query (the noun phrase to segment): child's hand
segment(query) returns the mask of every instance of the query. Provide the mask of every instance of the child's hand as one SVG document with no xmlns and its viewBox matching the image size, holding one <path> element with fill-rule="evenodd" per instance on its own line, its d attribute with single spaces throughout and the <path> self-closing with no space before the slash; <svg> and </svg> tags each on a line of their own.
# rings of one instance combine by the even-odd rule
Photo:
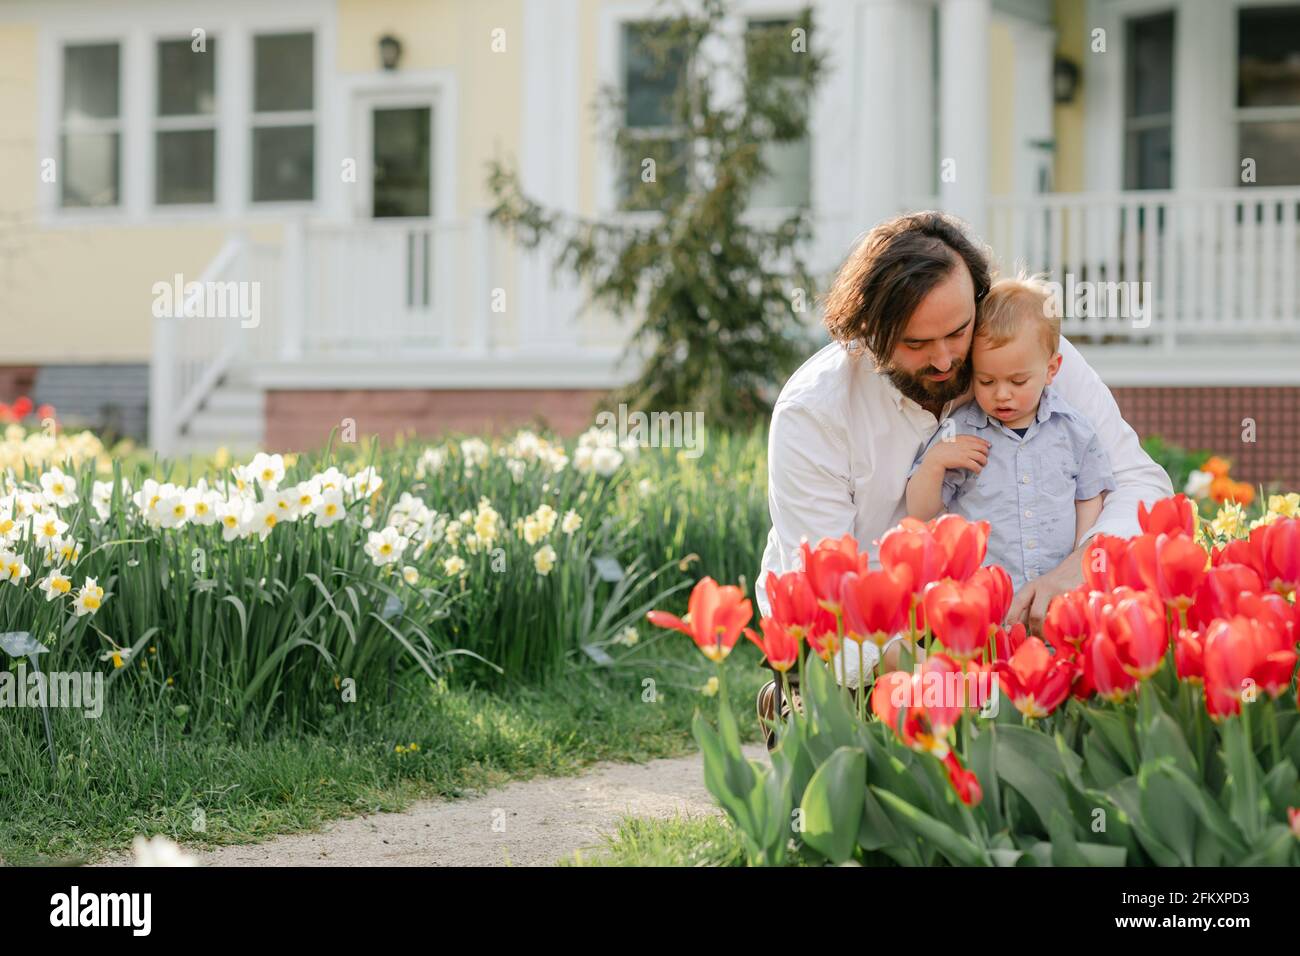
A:
<svg viewBox="0 0 1300 956">
<path fill-rule="evenodd" d="M 978 474 L 987 463 L 990 442 L 972 435 L 958 435 L 951 440 L 942 440 L 936 443 L 924 457 L 923 465 L 935 470 L 966 469 Z"/>
</svg>

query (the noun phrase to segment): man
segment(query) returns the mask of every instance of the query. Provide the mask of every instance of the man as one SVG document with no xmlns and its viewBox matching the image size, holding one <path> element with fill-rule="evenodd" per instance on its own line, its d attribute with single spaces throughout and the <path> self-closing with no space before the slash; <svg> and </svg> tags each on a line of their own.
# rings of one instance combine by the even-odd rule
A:
<svg viewBox="0 0 1300 956">
<path fill-rule="evenodd" d="M 977 306 L 990 287 L 989 265 L 984 252 L 967 236 L 961 221 L 935 211 L 899 217 L 874 227 L 841 268 L 825 304 L 824 321 L 833 341 L 810 358 L 786 383 L 773 410 L 769 439 L 769 506 L 772 524 L 759 578 L 758 603 L 764 615 L 771 609 L 762 585 L 771 570 L 779 574 L 799 567 L 799 543 L 852 534 L 876 565 L 875 540 L 905 517 L 908 468 L 950 411 L 971 397 L 970 353 Z M 1014 597 L 1007 620 L 1021 620 L 1037 633 L 1051 598 L 1082 583 L 1081 555 L 1097 532 L 1127 537 L 1138 533 L 1137 504 L 1172 495 L 1170 477 L 1141 449 L 1137 435 L 1121 416 L 1110 391 L 1070 343 L 1061 338 L 1062 365 L 1054 383 L 1058 393 L 1090 421 L 1112 463 L 1117 489 L 1108 495 L 1099 518 L 1071 555 L 1053 569 L 1027 582 Z M 856 685 L 856 649 L 841 662 L 841 680 Z M 759 713 L 770 717 L 774 710 L 774 684 L 760 692 Z M 887 666 L 895 663 L 897 644 L 885 648 Z M 868 666 L 875 666 L 876 649 L 867 644 Z"/>
</svg>

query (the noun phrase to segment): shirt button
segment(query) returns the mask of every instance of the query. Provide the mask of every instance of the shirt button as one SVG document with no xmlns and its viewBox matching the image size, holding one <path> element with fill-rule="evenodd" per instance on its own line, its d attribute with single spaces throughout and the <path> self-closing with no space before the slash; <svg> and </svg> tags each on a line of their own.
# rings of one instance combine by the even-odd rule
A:
<svg viewBox="0 0 1300 956">
<path fill-rule="evenodd" d="M 1022 482 L 1026 484 L 1030 483 L 1030 476 L 1026 474 L 1022 477 Z"/>
<path fill-rule="evenodd" d="M 1026 542 L 1026 547 L 1031 549 L 1035 547 L 1035 540 L 1031 539 Z"/>
<path fill-rule="evenodd" d="M 1032 517 L 1032 510 L 1027 510 L 1023 513 L 1025 517 Z"/>
</svg>

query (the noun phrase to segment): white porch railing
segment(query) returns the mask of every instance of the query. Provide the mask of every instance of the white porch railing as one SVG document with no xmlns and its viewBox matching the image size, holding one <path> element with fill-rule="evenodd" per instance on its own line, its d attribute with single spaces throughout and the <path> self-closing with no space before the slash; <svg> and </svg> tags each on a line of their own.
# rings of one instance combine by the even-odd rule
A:
<svg viewBox="0 0 1300 956">
<path fill-rule="evenodd" d="M 1297 288 L 1300 271 L 1300 189 L 1245 189 L 1195 193 L 1142 191 L 1111 194 L 1084 193 L 991 199 L 986 238 L 1006 273 L 1020 268 L 1048 274 L 1049 279 L 1061 284 L 1065 308 L 1062 327 L 1067 336 L 1096 344 L 1160 341 L 1166 349 L 1193 342 L 1210 342 L 1239 337 L 1261 340 L 1300 335 Z M 1113 287 L 1085 290 L 1080 283 L 1136 283 L 1146 283 L 1152 300 L 1139 317 L 1120 295 L 1112 300 Z M 1093 314 L 1078 315 L 1079 297 L 1087 291 L 1096 293 Z"/>
</svg>

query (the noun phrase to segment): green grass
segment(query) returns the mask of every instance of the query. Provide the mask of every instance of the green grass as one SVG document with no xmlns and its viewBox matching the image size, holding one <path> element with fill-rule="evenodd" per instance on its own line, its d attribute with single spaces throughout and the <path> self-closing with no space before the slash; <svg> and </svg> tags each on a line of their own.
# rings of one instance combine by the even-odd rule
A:
<svg viewBox="0 0 1300 956">
<path fill-rule="evenodd" d="M 36 711 L 7 710 L 6 732 L 0 735 L 0 862 L 21 865 L 78 862 L 128 847 L 134 835 L 163 833 L 193 846 L 245 843 L 317 826 L 330 819 L 404 807 L 417 798 L 447 797 L 535 775 L 567 775 L 599 760 L 644 761 L 694 750 L 689 727 L 696 706 L 711 714 L 715 703 L 698 692 L 714 669 L 687 646 L 672 645 L 659 658 L 613 672 L 581 668 L 546 687 L 501 691 L 428 685 L 417 695 L 408 690 L 393 704 L 348 710 L 323 731 L 309 734 L 282 729 L 260 739 L 209 723 L 195 730 L 157 706 L 119 702 L 92 721 L 71 710 L 53 712 L 58 766 L 52 771 Z M 762 678 L 751 647 L 736 652 L 754 657 L 735 671 L 746 675 L 733 692 L 753 697 Z M 656 702 L 643 702 L 645 676 L 656 680 Z M 758 739 L 756 721 L 741 722 L 748 740 Z M 396 754 L 396 745 L 419 744 L 417 753 Z M 191 826 L 199 809 L 206 818 L 205 831 Z"/>
<path fill-rule="evenodd" d="M 663 820 L 628 817 L 622 821 L 614 834 L 606 836 L 602 847 L 588 854 L 576 853 L 572 859 L 560 861 L 563 866 L 593 867 L 612 866 L 647 867 L 739 867 L 746 863 L 740 836 L 724 817 L 675 818 Z"/>
</svg>

